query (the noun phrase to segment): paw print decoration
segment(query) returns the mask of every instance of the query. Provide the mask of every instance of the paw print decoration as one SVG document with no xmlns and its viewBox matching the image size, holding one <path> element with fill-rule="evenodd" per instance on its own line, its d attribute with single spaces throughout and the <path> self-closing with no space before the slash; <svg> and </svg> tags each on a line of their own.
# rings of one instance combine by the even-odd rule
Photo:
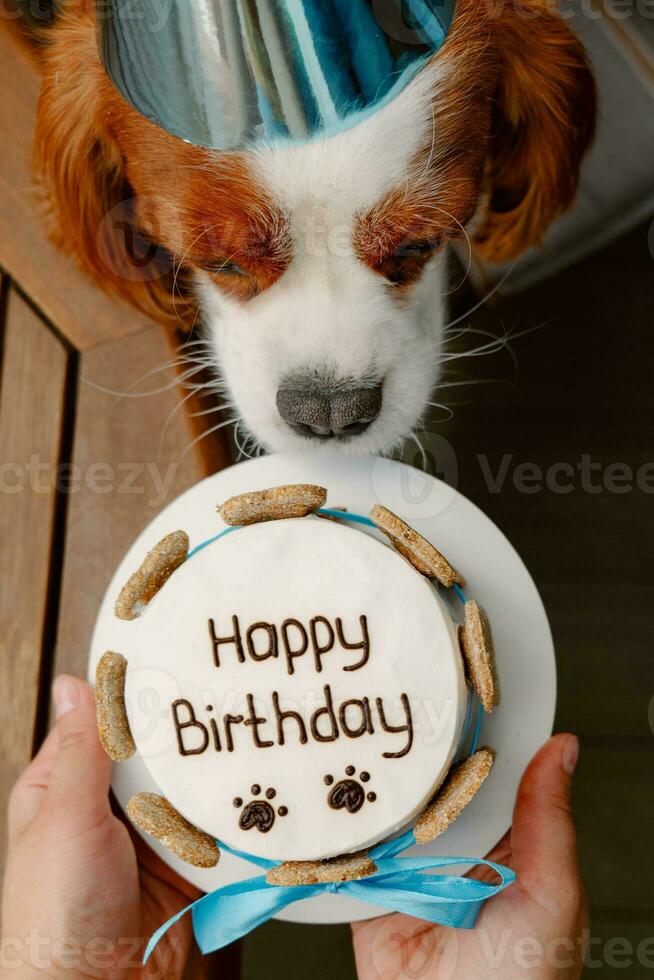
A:
<svg viewBox="0 0 654 980">
<path fill-rule="evenodd" d="M 350 814 L 355 814 L 359 812 L 366 802 L 374 803 L 378 797 L 374 791 L 366 791 L 364 784 L 369 783 L 371 778 L 370 773 L 363 771 L 358 774 L 358 779 L 354 778 L 356 774 L 356 767 L 349 765 L 345 771 L 346 778 L 340 780 L 334 784 L 334 777 L 330 774 L 326 775 L 324 781 L 327 786 L 331 787 L 327 800 L 329 807 L 335 810 L 345 810 Z"/>
<path fill-rule="evenodd" d="M 252 800 L 244 805 L 244 800 L 237 796 L 233 802 L 234 807 L 242 811 L 238 823 L 240 829 L 244 831 L 256 830 L 263 834 L 269 833 L 273 828 L 277 816 L 282 818 L 288 815 L 288 808 L 282 804 L 275 810 L 273 802 L 277 794 L 274 788 L 266 789 L 265 799 L 260 798 L 262 791 L 261 785 L 255 784 L 251 788 Z"/>
</svg>

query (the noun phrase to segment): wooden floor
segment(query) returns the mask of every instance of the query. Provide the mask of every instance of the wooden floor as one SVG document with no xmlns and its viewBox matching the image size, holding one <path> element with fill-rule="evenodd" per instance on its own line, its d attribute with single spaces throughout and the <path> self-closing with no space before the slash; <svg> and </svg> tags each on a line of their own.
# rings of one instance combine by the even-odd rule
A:
<svg viewBox="0 0 654 980">
<path fill-rule="evenodd" d="M 442 473 L 444 437 L 451 444 L 458 467 L 446 466 L 444 474 L 493 518 L 518 548 L 537 580 L 553 622 L 560 673 L 558 728 L 581 734 L 582 753 L 575 793 L 583 866 L 593 910 L 594 955 L 603 964 L 587 972 L 590 978 L 614 974 L 604 944 L 621 937 L 635 944 L 654 933 L 652 814 L 654 806 L 654 675 L 651 634 L 654 518 L 653 261 L 645 226 L 581 265 L 522 295 L 490 304 L 461 322 L 470 328 L 455 344 L 468 351 L 505 330 L 516 335 L 517 371 L 508 352 L 453 362 L 447 381 L 491 382 L 444 389 L 441 400 L 454 407 L 454 419 L 431 422 L 423 439 L 431 468 Z M 94 615 L 114 566 L 135 535 L 161 506 L 227 459 L 220 446 L 182 456 L 193 437 L 188 416 L 179 411 L 159 445 L 168 418 L 179 402 L 172 372 L 147 378 L 132 393 L 170 387 L 154 396 L 135 398 L 117 396 L 169 360 L 175 342 L 138 315 L 99 294 L 45 240 L 34 202 L 27 163 L 38 81 L 29 51 L 0 20 L 0 131 L 4 136 L 0 172 L 1 363 L 0 388 L 0 541 L 0 682 L 6 692 L 0 736 L 0 791 L 3 797 L 48 727 L 48 683 L 57 670 L 83 672 Z M 347 928 L 300 927 L 271 923 L 243 943 L 243 978 L 355 977 Z M 463 289 L 453 297 L 455 313 L 464 313 L 475 300 Z M 630 979 L 651 976 L 652 970 L 636 964 L 617 972 Z M 560 493 L 551 480 L 571 486 Z M 159 493 L 157 480 L 170 481 Z"/>
</svg>

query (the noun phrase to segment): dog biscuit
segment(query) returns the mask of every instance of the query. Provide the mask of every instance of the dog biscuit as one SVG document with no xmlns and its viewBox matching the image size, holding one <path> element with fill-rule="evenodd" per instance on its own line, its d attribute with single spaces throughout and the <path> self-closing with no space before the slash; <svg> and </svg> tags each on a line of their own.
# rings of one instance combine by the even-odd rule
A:
<svg viewBox="0 0 654 980">
<path fill-rule="evenodd" d="M 213 868 L 219 863 L 220 851 L 215 840 L 192 825 L 164 798 L 152 793 L 142 793 L 132 797 L 127 806 L 127 813 L 134 825 L 156 839 L 186 863 L 199 868 Z"/>
<path fill-rule="evenodd" d="M 437 581 L 445 587 L 449 588 L 456 584 L 464 586 L 465 580 L 436 548 L 395 514 L 386 508 L 378 505 L 371 512 L 371 518 L 379 529 L 390 539 L 397 551 L 405 557 L 422 574 Z"/>
<path fill-rule="evenodd" d="M 103 655 L 97 666 L 95 692 L 97 725 L 102 744 L 107 754 L 115 762 L 127 760 L 135 754 L 136 748 L 127 717 L 124 697 L 125 679 L 127 662 L 123 656 L 117 653 L 109 651 Z"/>
<path fill-rule="evenodd" d="M 301 518 L 306 517 L 325 505 L 328 492 L 322 487 L 298 484 L 278 487 L 267 490 L 243 494 L 231 498 L 219 507 L 219 512 L 225 523 L 231 526 L 243 526 L 291 518 Z"/>
<path fill-rule="evenodd" d="M 485 712 L 489 713 L 500 704 L 500 693 L 492 637 L 488 620 L 484 612 L 475 600 L 469 600 L 465 607 L 465 624 L 459 628 L 460 643 L 468 675 L 483 707 Z"/>
<path fill-rule="evenodd" d="M 447 830 L 472 800 L 490 773 L 495 759 L 495 752 L 488 748 L 483 748 L 461 764 L 453 768 L 441 788 L 432 802 L 418 819 L 414 829 L 417 844 L 425 844 L 434 840 Z"/>
<path fill-rule="evenodd" d="M 272 885 L 292 887 L 328 883 L 334 883 L 358 880 L 371 876 L 377 871 L 377 867 L 366 851 L 321 861 L 295 862 L 287 862 L 269 871 L 266 877 L 267 882 Z"/>
<path fill-rule="evenodd" d="M 184 531 L 177 531 L 168 535 L 151 550 L 139 568 L 129 579 L 121 591 L 115 604 L 115 614 L 118 619 L 129 621 L 138 618 L 140 607 L 146 605 L 159 591 L 174 572 L 186 559 L 189 549 L 189 537 Z"/>
</svg>

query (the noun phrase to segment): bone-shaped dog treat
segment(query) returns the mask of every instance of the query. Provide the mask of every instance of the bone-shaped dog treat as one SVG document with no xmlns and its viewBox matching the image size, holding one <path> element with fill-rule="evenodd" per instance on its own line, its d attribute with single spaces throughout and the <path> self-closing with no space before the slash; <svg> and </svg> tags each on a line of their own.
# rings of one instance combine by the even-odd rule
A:
<svg viewBox="0 0 654 980">
<path fill-rule="evenodd" d="M 445 587 L 449 588 L 456 584 L 464 586 L 466 581 L 434 546 L 387 508 L 378 505 L 373 508 L 370 516 L 376 525 L 390 540 L 398 552 L 404 556 L 422 574 L 439 582 Z"/>
<path fill-rule="evenodd" d="M 471 600 L 466 603 L 465 612 L 465 624 L 459 629 L 459 637 L 468 675 L 483 707 L 485 712 L 489 713 L 500 704 L 500 690 L 498 681 L 492 637 L 488 620 L 484 612 L 475 600 Z"/>
<path fill-rule="evenodd" d="M 292 887 L 328 883 L 332 883 L 359 880 L 370 876 L 377 871 L 377 866 L 366 851 L 322 861 L 294 862 L 287 862 L 269 871 L 266 877 L 267 882 L 272 885 Z"/>
<path fill-rule="evenodd" d="M 103 655 L 96 668 L 96 713 L 98 729 L 103 746 L 111 759 L 116 762 L 129 760 L 135 753 L 136 748 L 127 717 L 124 697 L 125 679 L 128 661 L 121 655 L 110 651 Z"/>
<path fill-rule="evenodd" d="M 418 819 L 414 829 L 417 844 L 425 844 L 434 840 L 448 829 L 474 797 L 488 776 L 494 763 L 495 753 L 491 749 L 483 748 L 460 765 L 453 768 L 433 801 Z"/>
<path fill-rule="evenodd" d="M 115 605 L 115 613 L 118 619 L 130 621 L 138 617 L 140 607 L 146 605 L 157 593 L 174 572 L 187 558 L 189 547 L 189 539 L 185 531 L 177 531 L 168 535 L 151 550 L 139 568 L 129 579 L 121 591 Z"/>
<path fill-rule="evenodd" d="M 132 797 L 127 806 L 127 812 L 134 825 L 160 842 L 181 859 L 192 866 L 200 868 L 213 868 L 219 863 L 220 851 L 215 840 L 191 824 L 164 798 L 152 793 L 142 793 Z"/>
<path fill-rule="evenodd" d="M 233 526 L 246 526 L 259 523 L 285 519 L 306 517 L 325 505 L 327 498 L 327 491 L 322 487 L 298 484 L 278 487 L 262 491 L 247 493 L 231 498 L 219 507 L 219 513 L 226 524 Z"/>
</svg>

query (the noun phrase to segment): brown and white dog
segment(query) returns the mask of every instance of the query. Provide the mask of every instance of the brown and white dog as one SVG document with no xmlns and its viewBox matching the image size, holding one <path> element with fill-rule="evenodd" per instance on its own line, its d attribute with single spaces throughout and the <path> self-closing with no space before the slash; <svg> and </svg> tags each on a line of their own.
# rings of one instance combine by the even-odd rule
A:
<svg viewBox="0 0 654 980">
<path fill-rule="evenodd" d="M 583 47 L 547 0 L 459 0 L 452 29 L 441 51 L 396 100 L 344 133 L 301 146 L 286 145 L 224 155 L 190 145 L 149 123 L 123 100 L 106 75 L 97 55 L 92 2 L 68 2 L 47 46 L 36 140 L 37 165 L 51 205 L 59 240 L 100 283 L 164 323 L 179 322 L 199 299 L 205 336 L 236 413 L 258 444 L 272 451 L 307 450 L 337 443 L 346 453 L 386 453 L 408 436 L 422 417 L 438 379 L 445 324 L 445 249 L 450 241 L 467 233 L 475 248 L 490 261 L 508 260 L 539 241 L 550 222 L 571 203 L 577 188 L 580 162 L 593 137 L 596 89 Z M 156 244 L 146 274 L 136 274 L 127 226 Z M 175 294 L 172 270 L 187 285 L 186 300 Z"/>
</svg>

